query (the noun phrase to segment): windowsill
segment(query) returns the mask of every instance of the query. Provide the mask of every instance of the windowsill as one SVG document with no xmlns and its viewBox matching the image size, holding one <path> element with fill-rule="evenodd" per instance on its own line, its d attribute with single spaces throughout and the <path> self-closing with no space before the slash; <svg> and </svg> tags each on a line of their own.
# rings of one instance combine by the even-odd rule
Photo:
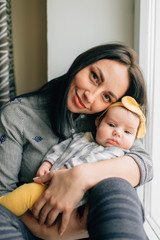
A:
<svg viewBox="0 0 160 240">
<path fill-rule="evenodd" d="M 145 221 L 144 226 L 144 228 L 148 238 L 148 240 L 159 240 L 160 239 L 157 234 L 156 234 L 151 226 L 148 221 Z"/>
</svg>

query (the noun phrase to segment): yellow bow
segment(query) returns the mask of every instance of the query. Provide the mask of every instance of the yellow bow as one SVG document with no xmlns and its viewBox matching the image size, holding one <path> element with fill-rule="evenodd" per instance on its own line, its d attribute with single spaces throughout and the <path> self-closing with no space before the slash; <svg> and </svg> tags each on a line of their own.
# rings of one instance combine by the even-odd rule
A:
<svg viewBox="0 0 160 240">
<path fill-rule="evenodd" d="M 141 109 L 140 108 L 139 104 L 137 103 L 135 99 L 129 96 L 126 96 L 121 99 L 121 102 L 116 102 L 112 104 L 105 110 L 104 111 L 100 116 L 96 118 L 95 123 L 96 126 L 98 126 L 102 117 L 109 109 L 113 107 L 120 106 L 124 107 L 134 113 L 139 116 L 140 122 L 139 127 L 137 133 L 137 138 L 143 138 L 146 133 L 145 121 L 146 119 Z"/>
</svg>

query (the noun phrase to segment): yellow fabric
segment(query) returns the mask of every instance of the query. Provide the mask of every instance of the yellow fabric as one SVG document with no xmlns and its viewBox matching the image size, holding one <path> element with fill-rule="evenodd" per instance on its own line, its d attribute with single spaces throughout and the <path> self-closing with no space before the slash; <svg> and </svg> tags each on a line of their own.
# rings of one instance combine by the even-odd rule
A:
<svg viewBox="0 0 160 240">
<path fill-rule="evenodd" d="M 15 190 L 7 195 L 0 197 L 0 204 L 1 204 L 12 212 L 17 216 L 20 216 L 30 209 L 31 210 L 34 204 L 39 198 L 45 190 L 47 185 L 34 183 L 28 183 L 30 184 L 25 184 L 19 187 Z"/>
<path fill-rule="evenodd" d="M 137 138 L 143 138 L 146 133 L 145 121 L 146 119 L 139 105 L 134 98 L 133 98 L 129 96 L 126 96 L 121 99 L 121 102 L 116 102 L 112 104 L 95 120 L 95 125 L 98 126 L 100 122 L 102 117 L 109 109 L 113 107 L 120 106 L 124 107 L 130 111 L 134 113 L 139 117 L 140 121 L 139 127 L 137 133 Z"/>
</svg>

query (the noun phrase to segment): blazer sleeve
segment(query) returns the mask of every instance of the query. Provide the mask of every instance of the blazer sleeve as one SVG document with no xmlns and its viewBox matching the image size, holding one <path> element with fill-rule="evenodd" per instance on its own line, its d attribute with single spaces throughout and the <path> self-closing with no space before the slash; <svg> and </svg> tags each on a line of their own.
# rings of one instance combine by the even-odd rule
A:
<svg viewBox="0 0 160 240">
<path fill-rule="evenodd" d="M 151 180 L 152 180 L 153 176 L 153 172 L 152 159 L 150 155 L 145 150 L 143 145 L 141 141 L 142 140 L 136 139 L 134 144 L 130 150 L 130 152 L 125 155 L 127 155 L 131 157 L 135 160 L 139 167 L 141 176 L 139 185 L 142 185 Z"/>
</svg>

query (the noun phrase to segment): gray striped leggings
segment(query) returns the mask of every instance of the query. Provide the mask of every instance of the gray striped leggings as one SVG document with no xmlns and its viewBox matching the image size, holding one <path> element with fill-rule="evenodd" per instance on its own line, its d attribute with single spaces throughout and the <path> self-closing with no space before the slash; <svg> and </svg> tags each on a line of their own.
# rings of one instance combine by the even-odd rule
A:
<svg viewBox="0 0 160 240">
<path fill-rule="evenodd" d="M 89 197 L 89 212 L 87 221 L 87 225 L 90 239 L 95 240 L 146 240 L 145 233 L 143 227 L 143 211 L 139 200 L 137 196 L 136 192 L 128 182 L 119 178 L 110 178 L 98 183 L 95 187 L 90 190 Z M 0 206 L 0 239 L 9 240 L 13 239 L 20 240 L 34 240 L 36 239 L 19 219 L 13 214 L 1 205 Z"/>
<path fill-rule="evenodd" d="M 89 199 L 89 208 L 88 221 L 87 225 L 89 233 L 90 239 L 95 240 L 147 240 L 144 230 L 143 226 L 144 218 L 143 210 L 139 199 L 135 190 L 128 182 L 122 179 L 118 178 L 111 178 L 103 181 L 97 184 L 94 188 L 90 190 Z"/>
</svg>

